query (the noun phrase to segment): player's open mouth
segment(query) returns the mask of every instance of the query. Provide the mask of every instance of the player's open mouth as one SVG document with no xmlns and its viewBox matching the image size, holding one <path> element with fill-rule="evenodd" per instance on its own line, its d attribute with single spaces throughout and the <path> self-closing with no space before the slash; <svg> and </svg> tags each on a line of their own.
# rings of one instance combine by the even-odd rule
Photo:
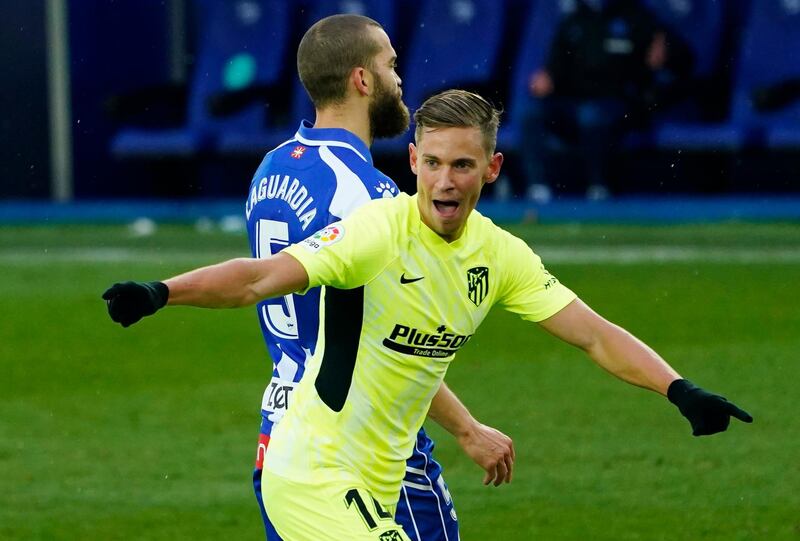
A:
<svg viewBox="0 0 800 541">
<path fill-rule="evenodd" d="M 453 217 L 457 213 L 459 205 L 459 201 L 453 201 L 433 200 L 433 203 L 437 211 L 441 216 L 446 217 Z"/>
</svg>

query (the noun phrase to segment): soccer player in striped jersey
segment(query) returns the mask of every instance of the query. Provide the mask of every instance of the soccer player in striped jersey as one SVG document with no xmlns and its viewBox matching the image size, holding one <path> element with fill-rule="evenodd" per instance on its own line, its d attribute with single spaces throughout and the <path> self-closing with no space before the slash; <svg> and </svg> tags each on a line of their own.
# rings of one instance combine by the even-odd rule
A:
<svg viewBox="0 0 800 541">
<path fill-rule="evenodd" d="M 208 307 L 245 306 L 263 299 L 323 285 L 336 287 L 327 289 L 317 350 L 306 366 L 307 375 L 295 389 L 294 402 L 276 429 L 264 467 L 264 502 L 277 529 L 287 541 L 323 540 L 394 541 L 409 539 L 391 517 L 405 474 L 405 460 L 433 397 L 458 350 L 467 343 L 494 304 L 542 326 L 553 335 L 584 350 L 594 362 L 622 380 L 667 396 L 691 423 L 694 435 L 709 435 L 726 430 L 732 417 L 751 423 L 752 417 L 719 395 L 712 394 L 681 378 L 658 354 L 628 332 L 599 316 L 545 269 L 540 259 L 526 244 L 474 211 L 483 185 L 497 179 L 504 157 L 494 151 L 500 113 L 481 97 L 465 91 L 447 91 L 429 98 L 416 113 L 415 145 L 409 145 L 410 164 L 417 177 L 417 195 L 371 202 L 340 222 L 334 223 L 268 260 L 237 259 L 186 273 L 162 282 L 117 284 L 105 293 L 112 319 L 126 325 L 166 304 Z M 337 305 L 341 290 L 347 290 L 346 310 L 328 308 L 329 299 Z M 151 302 L 149 291 L 156 291 L 157 302 Z"/>
</svg>

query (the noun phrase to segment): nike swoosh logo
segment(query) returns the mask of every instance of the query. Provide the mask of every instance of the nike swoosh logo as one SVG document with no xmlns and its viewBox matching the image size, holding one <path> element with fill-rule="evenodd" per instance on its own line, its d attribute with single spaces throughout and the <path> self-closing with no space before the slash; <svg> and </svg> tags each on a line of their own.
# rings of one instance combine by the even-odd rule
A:
<svg viewBox="0 0 800 541">
<path fill-rule="evenodd" d="M 424 279 L 424 276 L 415 278 L 406 278 L 404 273 L 403 273 L 400 278 L 400 283 L 403 284 L 407 284 L 415 282 Z"/>
</svg>

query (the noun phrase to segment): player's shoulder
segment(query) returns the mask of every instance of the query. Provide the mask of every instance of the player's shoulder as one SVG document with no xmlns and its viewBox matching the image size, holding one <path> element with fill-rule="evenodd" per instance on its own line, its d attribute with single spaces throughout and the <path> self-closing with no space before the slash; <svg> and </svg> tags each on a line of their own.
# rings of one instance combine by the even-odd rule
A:
<svg viewBox="0 0 800 541">
<path fill-rule="evenodd" d="M 508 231 L 494 223 L 489 217 L 485 216 L 475 209 L 471 214 L 469 224 L 470 232 L 475 236 L 476 240 L 488 247 L 497 247 L 498 243 L 504 245 L 508 243 L 515 244 L 523 241 Z"/>
<path fill-rule="evenodd" d="M 289 139 L 266 153 L 256 169 L 251 182 L 251 186 L 264 178 L 274 174 L 289 175 L 298 174 L 315 166 L 319 163 L 319 156 L 315 149 L 303 145 L 295 139 Z"/>
<path fill-rule="evenodd" d="M 395 197 L 400 192 L 393 180 L 374 166 L 372 162 L 361 154 L 356 149 L 348 147 L 331 147 L 330 150 L 333 155 L 337 157 L 346 168 L 355 175 L 367 191 L 370 199 L 378 199 Z"/>
<path fill-rule="evenodd" d="M 395 182 L 387 175 L 377 169 L 374 169 L 375 175 L 374 181 L 372 186 L 373 194 L 373 199 L 387 199 L 396 197 L 401 193 Z"/>
<path fill-rule="evenodd" d="M 271 162 L 284 168 L 299 170 L 304 170 L 318 165 L 320 159 L 318 147 L 302 143 L 295 138 L 288 140 L 274 148 L 266 155 L 265 160 L 269 159 Z"/>
<path fill-rule="evenodd" d="M 512 272 L 519 265 L 529 261 L 531 257 L 537 257 L 526 241 L 496 224 L 489 218 L 473 210 L 474 217 L 471 216 L 471 221 L 469 225 L 469 231 L 472 236 L 471 243 L 474 249 L 484 254 L 488 260 L 492 261 L 506 272 Z"/>
<path fill-rule="evenodd" d="M 389 197 L 374 199 L 362 206 L 354 212 L 354 216 L 372 216 L 376 221 L 385 222 L 391 222 L 400 223 L 408 221 L 411 217 L 413 208 L 413 202 L 411 196 L 405 193 L 399 192 L 396 197 Z"/>
<path fill-rule="evenodd" d="M 400 193 L 397 197 L 371 200 L 358 208 L 344 221 L 348 228 L 358 230 L 361 237 L 380 237 L 386 239 L 396 239 L 407 236 L 414 230 L 415 217 L 413 211 L 413 200 L 408 194 Z"/>
</svg>

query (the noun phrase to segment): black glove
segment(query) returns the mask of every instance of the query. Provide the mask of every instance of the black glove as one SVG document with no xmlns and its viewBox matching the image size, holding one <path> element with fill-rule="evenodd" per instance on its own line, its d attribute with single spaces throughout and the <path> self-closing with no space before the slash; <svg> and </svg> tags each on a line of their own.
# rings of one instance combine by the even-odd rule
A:
<svg viewBox="0 0 800 541">
<path fill-rule="evenodd" d="M 709 392 L 684 379 L 678 379 L 671 383 L 667 392 L 668 399 L 677 406 L 680 411 L 689 421 L 692 427 L 694 436 L 710 435 L 725 431 L 729 425 L 731 416 L 750 424 L 753 420 L 752 416 L 723 397 Z"/>
<path fill-rule="evenodd" d="M 116 283 L 103 293 L 102 298 L 107 301 L 108 312 L 112 320 L 119 323 L 124 327 L 128 327 L 145 316 L 153 314 L 165 305 L 169 296 L 169 288 L 162 282 L 137 282 L 129 281 L 122 283 Z"/>
</svg>

